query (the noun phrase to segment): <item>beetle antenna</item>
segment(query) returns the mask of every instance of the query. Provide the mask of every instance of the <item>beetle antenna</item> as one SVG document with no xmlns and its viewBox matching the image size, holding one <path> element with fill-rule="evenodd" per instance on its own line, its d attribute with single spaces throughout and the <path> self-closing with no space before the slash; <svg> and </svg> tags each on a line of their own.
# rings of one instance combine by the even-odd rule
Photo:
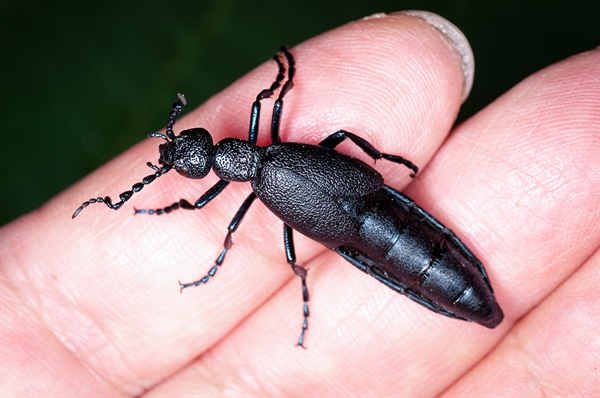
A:
<svg viewBox="0 0 600 398">
<path fill-rule="evenodd" d="M 157 167 L 148 162 L 148 166 L 153 169 L 156 173 L 144 177 L 141 182 L 135 183 L 130 190 L 122 192 L 119 196 L 120 201 L 113 204 L 112 200 L 109 196 L 103 197 L 92 198 L 85 202 L 73 212 L 72 219 L 73 219 L 79 215 L 82 210 L 91 204 L 98 203 L 105 203 L 107 207 L 114 210 L 118 210 L 121 206 L 133 196 L 133 194 L 142 190 L 144 186 L 149 184 L 159 177 L 171 170 L 172 166 Z"/>
<path fill-rule="evenodd" d="M 177 96 L 178 100 L 173 103 L 171 112 L 170 112 L 166 127 L 166 134 L 156 133 L 150 133 L 147 137 L 154 138 L 161 138 L 167 141 L 172 141 L 175 137 L 174 133 L 173 128 L 180 113 L 182 109 L 187 103 L 184 94 L 178 93 Z"/>
<path fill-rule="evenodd" d="M 81 211 L 91 204 L 98 203 L 105 203 L 107 207 L 114 210 L 118 210 L 122 205 L 132 197 L 134 193 L 139 192 L 144 186 L 149 184 L 159 177 L 171 170 L 172 166 L 156 166 L 148 161 L 147 166 L 154 170 L 154 174 L 149 175 L 143 178 L 141 182 L 135 183 L 130 190 L 122 192 L 119 196 L 120 201 L 113 204 L 112 200 L 109 196 L 103 197 L 92 198 L 82 204 L 72 215 L 72 219 L 78 216 Z M 166 128 L 166 134 L 156 133 L 152 133 L 147 136 L 153 138 L 161 138 L 169 142 L 175 139 L 173 128 L 178 117 L 183 107 L 187 102 L 183 94 L 177 93 L 178 100 L 173 103 Z"/>
</svg>

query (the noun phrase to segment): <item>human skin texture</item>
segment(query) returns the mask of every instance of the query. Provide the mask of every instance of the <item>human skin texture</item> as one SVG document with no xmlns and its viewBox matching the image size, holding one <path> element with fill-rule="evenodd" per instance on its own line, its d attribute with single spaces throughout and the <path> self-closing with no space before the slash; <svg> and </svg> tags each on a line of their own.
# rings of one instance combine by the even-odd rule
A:
<svg viewBox="0 0 600 398">
<path fill-rule="evenodd" d="M 458 235 L 484 263 L 506 319 L 494 330 L 434 314 L 362 273 L 334 253 L 296 233 L 297 262 L 308 269 L 311 315 L 304 349 L 295 346 L 303 319 L 300 283 L 284 260 L 281 222 L 257 200 L 234 236 L 234 245 L 216 276 L 207 284 L 180 293 L 177 281 L 194 281 L 210 269 L 221 250 L 227 225 L 250 190 L 249 184 L 233 183 L 207 207 L 193 212 L 180 210 L 167 216 L 132 215 L 134 207 L 145 209 L 166 206 L 181 198 L 194 201 L 218 180 L 213 174 L 202 180 L 188 180 L 173 171 L 146 187 L 116 213 L 99 204 L 88 207 L 73 221 L 71 213 L 88 197 L 116 196 L 149 173 L 146 161 L 157 162 L 159 139 L 148 139 L 130 149 L 34 211 L 1 228 L 1 388 L 3 396 L 59 395 L 64 396 L 465 396 L 598 396 L 599 309 L 598 272 L 600 173 L 599 50 L 578 54 L 533 74 L 453 130 L 464 92 L 463 61 L 445 35 L 420 18 L 398 15 L 383 15 L 346 24 L 291 48 L 298 68 L 294 88 L 286 97 L 280 133 L 283 141 L 314 143 L 342 128 L 362 136 L 382 151 L 407 157 L 422 169 L 413 181 L 404 167 L 380 160 L 376 165 L 389 185 L 404 192 Z M 277 67 L 269 60 L 197 108 L 192 97 L 174 131 L 200 126 L 209 129 L 215 141 L 228 137 L 247 138 L 250 105 L 258 92 L 272 83 Z M 268 145 L 269 101 L 265 101 L 258 145 Z M 344 142 L 339 150 L 365 159 L 358 149 Z M 165 121 L 171 103 L 165 101 Z"/>
</svg>

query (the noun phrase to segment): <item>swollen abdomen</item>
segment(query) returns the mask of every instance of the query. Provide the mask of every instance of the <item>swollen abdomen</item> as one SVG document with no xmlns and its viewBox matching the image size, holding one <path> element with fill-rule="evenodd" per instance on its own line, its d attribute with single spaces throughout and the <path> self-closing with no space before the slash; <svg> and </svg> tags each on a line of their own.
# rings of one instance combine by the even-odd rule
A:
<svg viewBox="0 0 600 398">
<path fill-rule="evenodd" d="M 354 246 L 371 260 L 375 272 L 421 299 L 457 317 L 473 321 L 492 328 L 498 325 L 503 317 L 502 312 L 497 303 L 482 265 L 466 248 L 451 231 L 444 227 L 410 200 L 402 201 L 392 197 L 382 189 L 370 201 L 370 209 L 362 212 L 359 242 L 352 242 Z"/>
</svg>

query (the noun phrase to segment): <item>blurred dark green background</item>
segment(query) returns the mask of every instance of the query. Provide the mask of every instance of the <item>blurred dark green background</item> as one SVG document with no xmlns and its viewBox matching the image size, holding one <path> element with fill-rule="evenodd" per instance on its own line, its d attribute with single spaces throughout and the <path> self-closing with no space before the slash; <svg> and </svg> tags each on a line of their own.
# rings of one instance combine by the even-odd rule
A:
<svg viewBox="0 0 600 398">
<path fill-rule="evenodd" d="M 164 125 L 167 108 L 177 92 L 183 92 L 197 105 L 272 55 L 281 44 L 292 46 L 324 31 L 375 12 L 420 9 L 434 11 L 456 24 L 469 38 L 476 57 L 476 76 L 473 91 L 459 118 L 469 117 L 532 72 L 573 54 L 593 48 L 599 44 L 600 31 L 598 7 L 590 0 L 556 1 L 493 1 L 471 0 L 427 1 L 346 0 L 342 1 L 277 1 L 219 0 L 167 2 L 161 1 L 21 1 L 0 2 L 1 78 L 0 94 L 1 135 L 1 183 L 0 226 L 38 206 L 94 169 Z"/>
</svg>

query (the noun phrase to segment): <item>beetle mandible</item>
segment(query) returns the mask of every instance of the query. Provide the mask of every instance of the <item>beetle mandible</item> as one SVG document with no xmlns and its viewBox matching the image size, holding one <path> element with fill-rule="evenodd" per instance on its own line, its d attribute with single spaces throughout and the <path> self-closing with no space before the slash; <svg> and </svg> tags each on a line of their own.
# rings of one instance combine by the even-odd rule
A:
<svg viewBox="0 0 600 398">
<path fill-rule="evenodd" d="M 279 132 L 284 97 L 292 88 L 296 70 L 294 57 L 283 46 L 273 59 L 278 64 L 278 75 L 270 87 L 261 91 L 252 105 L 248 140 L 226 138 L 214 145 L 210 133 L 201 127 L 185 130 L 176 135 L 173 130 L 176 120 L 187 100 L 179 93 L 168 119 L 165 134 L 153 133 L 148 136 L 165 140 L 159 147 L 159 166 L 146 163 L 154 172 L 119 195 L 120 201 L 113 203 L 109 196 L 92 198 L 82 204 L 73 214 L 72 219 L 90 204 L 103 203 L 110 209 L 117 210 L 137 192 L 172 169 L 187 178 L 202 179 L 212 170 L 221 179 L 193 204 L 184 199 L 157 210 L 135 210 L 135 213 L 158 214 L 169 213 L 180 208 L 190 210 L 200 209 L 221 193 L 233 181 L 248 181 L 254 190 L 245 200 L 229 224 L 222 251 L 207 274 L 194 282 L 180 284 L 181 290 L 208 282 L 216 273 L 232 244 L 232 236 L 257 196 L 283 223 L 283 235 L 286 259 L 295 274 L 301 279 L 304 318 L 298 345 L 304 346 L 309 314 L 309 295 L 306 282 L 307 270 L 296 263 L 293 234 L 295 230 L 336 252 L 352 264 L 389 287 L 437 313 L 458 319 L 476 322 L 488 328 L 495 328 L 503 320 L 503 313 L 495 298 L 489 279 L 483 265 L 457 236 L 409 198 L 385 184 L 382 175 L 362 161 L 335 151 L 337 145 L 347 138 L 374 160 L 383 159 L 405 166 L 412 171 L 411 178 L 418 172 L 417 166 L 400 156 L 382 153 L 363 138 L 342 129 L 328 136 L 316 145 L 280 141 Z M 274 103 L 270 132 L 271 144 L 264 147 L 256 146 L 261 110 L 261 101 L 274 95 L 281 86 L 278 97 Z M 287 69 L 281 59 L 287 60 Z"/>
</svg>

